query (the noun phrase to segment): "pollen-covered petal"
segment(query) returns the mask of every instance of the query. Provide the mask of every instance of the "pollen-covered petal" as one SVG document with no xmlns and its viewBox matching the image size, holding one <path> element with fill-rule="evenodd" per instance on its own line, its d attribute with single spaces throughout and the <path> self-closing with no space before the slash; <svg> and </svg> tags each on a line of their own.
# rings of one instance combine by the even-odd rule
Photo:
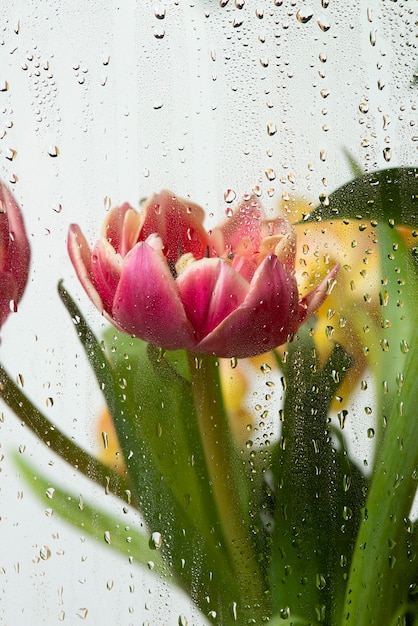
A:
<svg viewBox="0 0 418 626">
<path fill-rule="evenodd" d="M 285 269 L 280 261 L 273 255 L 269 255 L 259 267 L 254 275 L 248 292 L 242 304 L 235 310 L 195 347 L 196 352 L 211 353 L 221 357 L 232 357 L 245 358 L 258 355 L 268 351 L 287 341 L 288 337 L 294 330 L 294 317 L 298 309 L 298 295 L 296 282 L 292 274 Z"/>
<path fill-rule="evenodd" d="M 250 284 L 225 261 L 220 259 L 203 259 L 189 265 L 177 280 L 178 287 L 186 314 L 195 331 L 196 341 L 199 341 L 207 335 L 244 301 Z"/>
<path fill-rule="evenodd" d="M 103 237 L 95 245 L 91 258 L 91 272 L 92 280 L 99 294 L 102 301 L 103 307 L 109 314 L 111 314 L 114 297 L 120 277 L 123 262 L 121 255 L 117 253 L 107 239 Z"/>
<path fill-rule="evenodd" d="M 335 283 L 335 280 L 340 267 L 338 263 L 328 274 L 319 285 L 310 292 L 303 298 L 300 300 L 298 308 L 298 314 L 299 326 L 303 324 L 309 317 L 313 315 L 322 304 L 331 291 Z"/>
<path fill-rule="evenodd" d="M 87 294 L 99 311 L 103 312 L 103 303 L 95 286 L 93 280 L 91 264 L 91 250 L 79 226 L 73 223 L 69 228 L 67 243 L 67 249 L 77 275 Z"/>
<path fill-rule="evenodd" d="M 186 316 L 175 281 L 162 251 L 162 241 L 154 235 L 148 238 L 146 242 L 137 243 L 124 259 L 120 280 L 114 297 L 112 315 L 119 327 L 123 328 L 126 332 L 153 344 L 172 350 L 181 348 L 186 349 L 192 348 L 195 342 L 192 327 Z"/>
</svg>

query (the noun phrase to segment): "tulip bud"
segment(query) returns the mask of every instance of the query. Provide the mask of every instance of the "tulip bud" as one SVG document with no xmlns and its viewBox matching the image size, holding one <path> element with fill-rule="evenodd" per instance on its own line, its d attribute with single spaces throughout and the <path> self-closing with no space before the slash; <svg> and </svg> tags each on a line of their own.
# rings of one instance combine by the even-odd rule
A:
<svg viewBox="0 0 418 626">
<path fill-rule="evenodd" d="M 15 311 L 24 291 L 27 282 L 30 258 L 30 249 L 20 209 L 13 195 L 5 184 L 0 183 L 0 327 L 3 325 L 11 311 Z"/>
</svg>

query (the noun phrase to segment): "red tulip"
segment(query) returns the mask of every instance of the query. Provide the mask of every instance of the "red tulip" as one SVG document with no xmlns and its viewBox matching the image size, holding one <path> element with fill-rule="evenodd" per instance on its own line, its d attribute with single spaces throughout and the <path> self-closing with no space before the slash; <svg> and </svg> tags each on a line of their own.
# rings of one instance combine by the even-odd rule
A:
<svg viewBox="0 0 418 626">
<path fill-rule="evenodd" d="M 18 205 L 12 194 L 5 184 L 0 183 L 0 327 L 3 325 L 11 311 L 15 310 L 23 294 L 27 282 L 30 258 L 30 249 L 21 213 Z"/>
<path fill-rule="evenodd" d="M 68 250 L 77 274 L 86 291 L 98 309 L 118 328 L 134 336 L 167 349 L 183 349 L 225 357 L 245 358 L 266 352 L 288 341 L 304 321 L 315 312 L 325 299 L 329 285 L 335 278 L 339 266 L 333 269 L 322 283 L 301 300 L 294 275 L 295 253 L 295 237 L 287 221 L 278 219 L 268 222 L 259 203 L 252 197 L 243 200 L 232 216 L 210 234 L 203 229 L 203 209 L 164 190 L 147 201 L 139 214 L 126 204 L 112 210 L 104 226 L 102 237 L 91 251 L 79 227 L 71 224 L 69 231 Z"/>
</svg>

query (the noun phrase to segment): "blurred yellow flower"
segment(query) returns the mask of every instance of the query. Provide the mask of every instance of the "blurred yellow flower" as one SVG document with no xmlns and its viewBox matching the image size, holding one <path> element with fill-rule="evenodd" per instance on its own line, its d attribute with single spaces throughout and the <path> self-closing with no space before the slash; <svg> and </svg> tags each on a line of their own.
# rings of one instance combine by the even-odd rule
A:
<svg viewBox="0 0 418 626">
<path fill-rule="evenodd" d="M 101 461 L 124 476 L 126 472 L 123 455 L 121 449 L 114 427 L 110 413 L 106 407 L 100 414 L 98 420 L 96 428 L 97 438 L 99 440 L 100 452 L 98 456 Z"/>
</svg>

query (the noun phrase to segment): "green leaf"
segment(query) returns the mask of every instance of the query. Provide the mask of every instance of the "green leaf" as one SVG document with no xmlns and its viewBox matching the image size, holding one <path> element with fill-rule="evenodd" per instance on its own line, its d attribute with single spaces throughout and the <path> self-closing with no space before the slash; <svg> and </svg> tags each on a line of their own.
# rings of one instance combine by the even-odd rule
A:
<svg viewBox="0 0 418 626">
<path fill-rule="evenodd" d="M 321 221 L 341 219 L 354 219 L 376 221 L 381 221 L 395 225 L 404 225 L 416 229 L 418 222 L 418 168 L 393 168 L 365 174 L 347 183 L 332 193 L 317 207 L 310 214 L 304 221 Z"/>
<path fill-rule="evenodd" d="M 147 445 L 160 479 L 176 497 L 179 505 L 206 540 L 199 545 L 204 549 L 206 561 L 214 557 L 213 573 L 222 568 L 223 576 L 231 576 L 230 590 L 223 589 L 223 595 L 231 600 L 231 594 L 236 585 L 234 601 L 241 616 L 245 606 L 260 599 L 259 580 L 255 574 L 257 567 L 251 550 L 252 540 L 248 510 L 248 491 L 242 483 L 245 478 L 242 461 L 234 447 L 220 402 L 219 369 L 213 358 L 203 359 L 197 370 L 192 356 L 192 372 L 185 365 L 184 352 L 166 353 L 137 339 L 133 339 L 111 328 L 105 334 L 104 342 L 118 377 L 123 382 L 124 392 L 130 402 L 138 407 L 136 425 Z M 241 514 L 240 503 L 244 503 L 246 516 Z M 208 409 L 201 414 L 202 403 Z M 239 602 L 240 592 L 245 600 Z M 210 431 L 216 440 L 211 442 Z M 179 528 L 185 520 L 179 519 Z"/>
<path fill-rule="evenodd" d="M 216 513 L 205 493 L 208 483 L 203 453 L 201 449 L 195 409 L 190 384 L 175 368 L 182 359 L 178 352 L 173 366 L 159 349 L 117 331 L 113 327 L 104 333 L 104 345 L 111 360 L 118 383 L 123 389 L 127 404 L 136 408 L 133 428 L 141 439 L 148 456 L 148 471 L 152 471 L 149 464 L 151 460 L 159 483 L 162 479 L 184 512 L 205 535 L 211 536 L 217 525 Z M 165 491 L 161 491 L 161 498 L 165 497 Z"/>
<path fill-rule="evenodd" d="M 109 348 L 109 359 L 89 327 L 74 301 L 60 283 L 59 293 L 75 324 L 76 331 L 105 397 L 122 451 L 132 490 L 132 502 L 143 515 L 151 532 L 158 531 L 163 536 L 162 556 L 167 559 L 178 584 L 187 591 L 199 608 L 207 611 L 207 596 L 220 609 L 229 615 L 231 602 L 240 598 L 240 591 L 223 546 L 209 524 L 216 511 L 212 509 L 206 486 L 199 490 L 205 470 L 198 451 L 194 456 L 193 447 L 199 446 L 199 440 L 194 440 L 187 431 L 196 422 L 186 390 L 187 381 L 175 372 L 175 381 L 169 376 L 163 379 L 158 377 L 147 356 L 145 344 L 113 330 L 113 340 Z M 198 578 L 192 564 L 200 563 Z M 128 354 L 128 342 L 133 353 Z M 188 441 L 192 447 L 187 450 Z M 123 343 L 117 344 L 121 337 Z"/>
<path fill-rule="evenodd" d="M 343 148 L 343 152 L 346 159 L 353 175 L 355 178 L 360 177 L 363 175 L 364 171 L 360 164 L 350 152 L 347 148 Z"/>
<path fill-rule="evenodd" d="M 401 378 L 412 337 L 416 332 L 416 309 L 418 298 L 418 275 L 415 270 L 411 255 L 400 234 L 394 229 L 384 224 L 379 224 L 377 228 L 381 267 L 380 314 L 379 344 L 371 347 L 370 360 L 376 379 L 378 398 L 377 414 L 379 418 L 377 425 L 377 447 L 379 447 L 381 439 L 385 435 L 384 428 L 391 413 L 393 404 L 400 391 Z"/>
<path fill-rule="evenodd" d="M 274 454 L 272 467 L 275 493 L 274 527 L 272 537 L 272 563 L 271 567 L 273 611 L 278 612 L 287 606 L 291 612 L 304 617 L 312 624 L 332 622 L 335 612 L 339 612 L 342 599 L 338 597 L 338 586 L 344 585 L 340 558 L 343 553 L 349 562 L 350 556 L 346 538 L 341 529 L 344 523 L 344 508 L 358 490 L 354 485 L 361 477 L 353 472 L 349 460 L 342 451 L 337 452 L 330 436 L 328 420 L 329 405 L 339 385 L 351 365 L 351 359 L 339 345 L 335 347 L 324 367 L 320 368 L 315 345 L 306 324 L 299 332 L 293 343 L 289 344 L 286 368 L 286 389 L 281 437 Z M 348 480 L 353 482 L 353 490 L 350 495 L 344 487 Z M 356 526 L 353 519 L 354 529 L 348 529 L 347 535 L 355 534 Z"/>
<path fill-rule="evenodd" d="M 69 438 L 38 409 L 31 402 L 11 378 L 4 368 L 0 364 L 0 396 L 9 407 L 19 418 L 49 449 L 53 451 L 73 467 L 100 485 L 105 485 L 107 490 L 125 500 L 125 492 L 129 487 L 127 481 L 116 472 L 102 463 L 79 446 Z"/>
<path fill-rule="evenodd" d="M 118 519 L 107 512 L 86 502 L 81 494 L 77 496 L 61 487 L 41 473 L 34 465 L 30 463 L 21 455 L 14 454 L 14 459 L 22 476 L 40 501 L 67 522 L 81 531 L 122 554 L 132 558 L 139 564 L 147 567 L 160 576 L 166 576 L 169 572 L 158 551 L 149 547 L 149 535 L 130 526 L 126 530 L 126 520 Z M 46 492 L 53 488 L 53 496 L 48 496 Z"/>
<path fill-rule="evenodd" d="M 377 624 L 392 623 L 397 615 L 402 615 L 408 602 L 409 586 L 416 576 L 416 550 L 411 553 L 408 547 L 410 540 L 410 523 L 408 519 L 417 488 L 418 464 L 418 422 L 416 410 L 416 382 L 418 378 L 418 333 L 414 332 L 403 373 L 403 385 L 393 406 L 385 435 L 378 454 L 353 558 L 347 588 L 345 610 L 341 624 L 345 626 L 368 626 L 372 623 Z"/>
</svg>

